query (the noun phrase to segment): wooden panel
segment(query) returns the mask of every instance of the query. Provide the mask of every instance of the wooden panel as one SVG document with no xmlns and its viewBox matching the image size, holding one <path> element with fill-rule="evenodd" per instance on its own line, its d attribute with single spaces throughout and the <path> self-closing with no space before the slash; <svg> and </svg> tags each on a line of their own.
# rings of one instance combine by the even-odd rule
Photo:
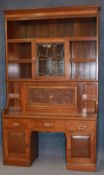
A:
<svg viewBox="0 0 104 175">
<path fill-rule="evenodd" d="M 96 36 L 96 31 L 97 33 L 96 28 L 96 18 L 94 17 L 90 18 L 89 19 L 87 18 L 78 18 L 76 19 L 75 32 L 75 36 Z"/>
<path fill-rule="evenodd" d="M 26 148 L 26 138 L 25 131 L 23 130 L 19 130 L 13 129 L 15 130 L 11 129 L 6 129 L 4 132 L 4 137 L 5 135 L 4 139 L 5 155 L 7 157 L 13 158 L 14 156 L 14 159 L 19 158 L 17 157 L 21 158 L 25 158 L 27 157 Z"/>
<path fill-rule="evenodd" d="M 61 132 L 65 132 L 66 126 L 66 121 L 64 120 L 58 120 L 54 119 L 56 120 L 46 119 L 34 119 L 36 120 L 31 120 L 30 127 L 31 129 L 35 131 L 35 130 L 38 131 L 49 131 L 56 132 L 54 131 Z"/>
<path fill-rule="evenodd" d="M 97 88 L 97 84 L 95 83 L 85 83 L 84 86 L 84 92 L 83 93 L 87 95 L 89 97 L 97 97 L 97 90 L 98 92 Z"/>
<path fill-rule="evenodd" d="M 68 170 L 81 171 L 90 172 L 88 171 L 93 172 L 97 171 L 96 170 L 96 163 L 82 163 L 84 164 L 80 163 L 74 163 L 76 164 L 72 163 L 67 163 L 67 168 Z"/>
<path fill-rule="evenodd" d="M 29 123 L 28 125 L 29 120 L 28 122 L 28 120 L 20 119 L 5 119 L 4 122 L 4 128 L 13 128 L 24 129 L 28 128 Z"/>
<path fill-rule="evenodd" d="M 71 52 L 72 61 L 74 59 L 82 59 L 83 62 L 85 58 L 89 58 L 88 59 L 92 58 L 92 59 L 96 58 L 96 41 L 74 41 L 72 42 L 71 43 L 71 50 L 72 54 Z"/>
<path fill-rule="evenodd" d="M 8 26 L 7 24 L 8 30 L 7 35 L 8 33 L 8 39 L 17 38 L 49 38 L 60 37 L 77 36 L 96 36 L 96 19 L 95 17 L 89 18 L 85 17 L 87 18 L 65 19 L 55 19 L 37 20 L 32 20 L 18 21 L 8 21 Z M 15 31 L 16 32 L 11 32 L 11 28 Z"/>
<path fill-rule="evenodd" d="M 95 114 L 97 112 L 96 101 L 91 100 L 93 101 L 89 100 L 86 100 L 88 101 L 84 101 L 83 104 L 83 108 L 87 109 L 87 114 L 92 114 L 90 113 Z"/>
<path fill-rule="evenodd" d="M 21 108 L 20 101 L 18 98 L 9 98 L 8 103 L 7 109 L 8 113 L 20 113 L 21 112 Z M 17 96 L 17 95 L 18 94 L 14 95 Z"/>
<path fill-rule="evenodd" d="M 3 141 L 4 147 L 4 164 L 9 165 L 29 166 L 31 165 L 34 160 L 38 157 L 38 135 L 37 133 L 33 133 L 29 134 L 29 131 L 21 128 L 16 128 L 12 127 L 10 128 L 5 128 L 4 131 L 4 137 Z"/>
<path fill-rule="evenodd" d="M 71 78 L 76 81 L 77 80 L 86 80 L 84 81 L 88 80 L 92 81 L 90 80 L 96 80 L 96 70 L 97 66 L 96 62 L 86 62 L 86 63 L 82 61 L 82 62 L 77 63 L 79 62 L 74 63 L 74 62 L 71 63 L 72 69 L 71 74 Z"/>
<path fill-rule="evenodd" d="M 31 59 L 31 43 L 8 43 L 8 61 L 13 61 L 26 59 L 27 61 L 27 59 Z"/>
<path fill-rule="evenodd" d="M 83 103 L 83 109 L 84 107 L 87 111 L 87 113 L 93 113 L 93 114 L 97 113 L 98 107 L 98 90 L 97 83 L 86 83 L 84 84 L 83 85 L 83 93 L 82 97 Z"/>
<path fill-rule="evenodd" d="M 17 9 L 13 10 L 6 10 L 4 11 L 7 18 L 9 20 L 27 20 L 32 18 L 33 19 L 53 19 L 51 18 L 55 19 L 60 18 L 60 19 L 67 18 L 71 17 L 76 18 L 79 16 L 80 17 L 89 17 L 96 16 L 98 13 L 100 9 L 100 7 L 96 5 L 91 6 L 87 5 L 89 6 L 76 6 L 64 7 L 48 8 L 42 8 L 36 9 L 38 8 L 32 9 L 24 9 L 20 10 L 22 9 L 16 10 Z M 25 19 L 24 18 L 25 15 Z"/>
<path fill-rule="evenodd" d="M 17 154 L 23 153 L 21 154 L 25 154 L 26 149 L 25 151 L 26 147 L 25 149 L 25 133 L 20 131 L 18 132 L 13 132 L 15 131 L 11 132 L 8 132 L 8 154 L 16 153 L 14 154 L 18 153 Z"/>
<path fill-rule="evenodd" d="M 53 87 L 55 88 L 48 87 L 44 88 L 45 87 L 41 88 L 43 87 L 39 88 L 38 86 L 38 88 L 34 87 L 29 87 L 28 90 L 28 97 L 27 102 L 30 104 L 40 103 L 41 104 L 66 104 L 73 105 L 77 102 L 74 101 L 76 100 L 75 97 L 76 96 L 75 92 L 75 88 L 65 88 L 61 87 L 63 88 L 59 87 L 60 88 L 56 87 L 57 88 Z"/>
<path fill-rule="evenodd" d="M 8 92 L 9 98 L 20 98 L 20 84 L 18 83 L 11 82 L 9 83 L 8 84 Z"/>
<path fill-rule="evenodd" d="M 74 167 L 74 164 L 78 164 L 83 166 L 84 165 L 91 163 L 95 163 L 96 161 L 96 133 L 91 131 L 82 131 L 76 132 L 75 131 L 67 133 L 67 153 L 66 151 L 68 166 L 71 166 L 68 164 L 73 164 Z"/>
<path fill-rule="evenodd" d="M 8 66 L 8 79 L 21 79 L 21 78 L 25 79 L 32 78 L 32 65 L 29 63 L 22 63 L 24 64 L 16 63 L 9 63 Z"/>
<path fill-rule="evenodd" d="M 91 156 L 91 149 L 90 151 L 91 144 L 91 140 L 89 135 L 87 136 L 86 134 L 85 136 L 81 135 L 75 135 L 77 136 L 73 135 L 71 137 L 71 157 L 74 158 L 90 158 Z"/>
<path fill-rule="evenodd" d="M 24 86 L 24 91 L 26 94 L 24 98 L 25 98 L 24 103 L 24 110 L 28 112 L 27 113 L 31 112 L 48 113 L 58 113 L 58 114 L 62 113 L 64 114 L 70 112 L 75 113 L 77 110 L 77 87 L 75 86 L 65 87 L 67 86 L 55 86 L 57 87 L 49 86 L 41 86 L 37 88 L 36 86 Z"/>
<path fill-rule="evenodd" d="M 66 128 L 70 131 L 96 131 L 96 121 L 92 121 L 78 120 L 68 120 L 68 128 Z"/>
<path fill-rule="evenodd" d="M 32 164 L 34 160 L 38 157 L 39 151 L 39 141 L 38 132 L 31 132 L 30 137 L 30 149 L 29 147 L 30 151 L 30 160 Z"/>
</svg>

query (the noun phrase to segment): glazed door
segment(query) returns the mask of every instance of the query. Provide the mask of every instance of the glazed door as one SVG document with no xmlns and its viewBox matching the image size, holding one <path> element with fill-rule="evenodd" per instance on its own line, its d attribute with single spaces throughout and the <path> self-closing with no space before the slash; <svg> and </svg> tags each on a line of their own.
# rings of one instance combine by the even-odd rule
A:
<svg viewBox="0 0 104 175">
<path fill-rule="evenodd" d="M 96 145 L 95 147 L 96 139 L 95 135 L 92 131 L 91 133 L 89 132 L 82 132 L 76 133 L 78 132 L 71 132 L 73 133 L 69 133 L 67 139 L 67 161 L 70 163 L 94 163 L 96 158 L 95 156 L 96 150 Z"/>
<path fill-rule="evenodd" d="M 55 80 L 53 79 L 62 80 L 69 79 L 69 55 L 67 45 L 68 45 L 67 40 L 63 39 L 41 39 L 39 40 L 37 39 L 35 44 L 34 57 L 36 59 L 35 62 L 35 70 L 33 67 L 33 71 L 36 79 L 44 80 L 48 79 L 49 80 Z"/>
</svg>

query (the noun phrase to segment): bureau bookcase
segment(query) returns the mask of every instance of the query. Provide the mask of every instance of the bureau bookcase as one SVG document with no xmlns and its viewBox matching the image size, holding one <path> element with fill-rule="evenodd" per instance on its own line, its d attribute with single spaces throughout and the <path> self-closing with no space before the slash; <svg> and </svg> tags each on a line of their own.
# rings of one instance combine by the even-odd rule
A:
<svg viewBox="0 0 104 175">
<path fill-rule="evenodd" d="M 6 73 L 7 95 L 7 99 L 6 106 L 3 112 L 2 118 L 3 128 L 3 158 L 4 164 L 11 165 L 30 166 L 34 160 L 38 157 L 38 144 L 39 146 L 38 135 L 39 132 L 63 132 L 65 135 L 66 143 L 65 141 L 66 165 L 67 169 L 91 171 L 96 170 L 96 144 L 98 100 L 98 33 L 99 7 L 95 6 L 80 6 L 78 7 L 48 8 L 44 9 L 7 10 L 5 12 L 5 34 L 6 56 Z"/>
</svg>

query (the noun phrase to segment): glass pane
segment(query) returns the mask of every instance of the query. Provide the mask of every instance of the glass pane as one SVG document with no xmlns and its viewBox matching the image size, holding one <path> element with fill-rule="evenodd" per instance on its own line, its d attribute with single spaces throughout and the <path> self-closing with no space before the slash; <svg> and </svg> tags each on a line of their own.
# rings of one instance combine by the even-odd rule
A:
<svg viewBox="0 0 104 175">
<path fill-rule="evenodd" d="M 40 76 L 63 76 L 64 74 L 64 68 L 65 70 L 64 65 L 64 44 L 62 43 L 39 43 L 41 44 L 37 44 L 37 68 L 38 66 L 37 75 Z"/>
<path fill-rule="evenodd" d="M 71 139 L 71 157 L 74 158 L 90 158 L 91 156 L 90 148 L 91 146 L 91 142 L 90 144 L 91 140 L 90 136 L 79 135 L 77 136 L 72 136 Z"/>
</svg>

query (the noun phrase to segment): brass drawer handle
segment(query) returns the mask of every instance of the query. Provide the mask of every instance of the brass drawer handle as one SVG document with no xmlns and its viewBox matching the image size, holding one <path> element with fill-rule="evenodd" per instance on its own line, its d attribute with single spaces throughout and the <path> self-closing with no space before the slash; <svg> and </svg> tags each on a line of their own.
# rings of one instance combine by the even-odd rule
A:
<svg viewBox="0 0 104 175">
<path fill-rule="evenodd" d="M 80 130 L 83 130 L 87 128 L 87 126 L 85 125 L 82 125 L 78 126 L 79 131 Z"/>
<path fill-rule="evenodd" d="M 53 98 L 52 94 L 51 96 L 50 94 L 49 99 L 52 100 Z"/>
<path fill-rule="evenodd" d="M 14 127 L 18 127 L 22 124 L 19 122 L 13 122 L 12 125 Z"/>
<path fill-rule="evenodd" d="M 47 128 L 53 127 L 53 123 L 44 123 L 44 127 Z"/>
</svg>

